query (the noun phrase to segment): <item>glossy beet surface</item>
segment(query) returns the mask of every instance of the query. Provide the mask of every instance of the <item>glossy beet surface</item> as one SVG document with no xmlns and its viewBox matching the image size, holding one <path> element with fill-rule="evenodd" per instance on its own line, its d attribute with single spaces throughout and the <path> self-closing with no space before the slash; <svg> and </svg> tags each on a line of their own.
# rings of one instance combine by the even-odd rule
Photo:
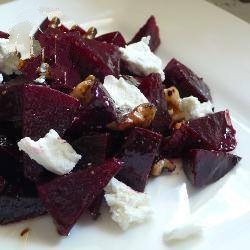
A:
<svg viewBox="0 0 250 250">
<path fill-rule="evenodd" d="M 118 157 L 124 164 L 121 170 L 117 176 L 117 180 L 118 179 L 137 191 L 143 192 L 145 188 L 152 165 L 155 158 L 158 153 L 159 146 L 161 142 L 162 136 L 149 130 L 140 128 L 134 128 L 128 136 L 122 147 L 121 151 Z"/>
<path fill-rule="evenodd" d="M 187 152 L 184 158 L 183 165 L 184 170 L 186 174 L 194 186 L 200 187 L 214 182 L 218 180 L 225 175 L 232 169 L 234 168 L 237 163 L 242 159 L 235 155 L 227 153 L 215 151 L 210 151 L 198 149 L 194 149 Z"/>
<path fill-rule="evenodd" d="M 154 119 L 151 125 L 153 130 L 164 134 L 169 132 L 170 122 L 171 124 L 171 118 L 168 112 L 168 108 L 167 103 L 164 96 L 163 90 L 163 86 L 161 80 L 161 78 L 159 74 L 150 74 L 149 76 L 142 78 L 137 78 L 140 83 L 139 88 L 141 91 L 147 98 L 152 104 L 154 104 L 157 109 L 157 111 Z"/>
<path fill-rule="evenodd" d="M 64 133 L 70 126 L 80 105 L 79 101 L 72 97 L 64 94 L 60 92 L 44 86 L 30 85 L 24 86 L 23 99 L 23 137 L 30 137 L 34 140 L 38 140 L 39 138 L 44 137 L 47 132 L 51 129 L 53 129 L 57 131 L 61 137 L 65 134 Z M 45 169 L 30 159 L 28 156 L 24 155 L 24 167 L 25 175 L 32 180 L 38 180 L 41 175 L 45 173 Z"/>
<path fill-rule="evenodd" d="M 95 199 L 89 207 L 88 209 L 91 216 L 95 221 L 101 214 L 100 211 L 102 203 L 104 199 L 104 191 L 103 191 L 98 195 L 97 195 Z"/>
<path fill-rule="evenodd" d="M 10 182 L 6 182 L 4 190 L 1 194 L 0 199 L 0 224 L 5 224 L 39 216 L 45 214 L 46 210 L 41 201 L 37 196 L 35 185 L 24 179 L 19 179 L 21 180 L 17 180 Z"/>
<path fill-rule="evenodd" d="M 203 80 L 203 79 L 198 77 L 194 72 L 184 65 L 175 59 L 172 59 L 167 65 L 165 69 L 164 70 L 165 76 L 166 78 L 164 83 L 169 87 L 174 86 L 179 90 L 181 98 L 182 97 L 194 96 L 198 98 L 200 102 L 205 102 L 210 100 L 211 101 L 212 99 L 209 88 Z"/>
<path fill-rule="evenodd" d="M 8 33 L 1 31 L 0 32 L 0 38 L 7 39 L 8 39 L 10 35 Z"/>
<path fill-rule="evenodd" d="M 103 42 L 105 42 L 115 45 L 119 47 L 125 47 L 126 43 L 125 39 L 124 38 L 120 32 L 116 31 L 117 32 L 113 32 L 107 33 L 95 38 L 95 40 Z"/>
<path fill-rule="evenodd" d="M 100 79 L 103 80 L 105 76 L 110 75 L 118 76 L 120 73 L 120 53 L 117 47 L 111 44 L 101 42 L 93 39 L 88 39 L 83 38 L 79 39 L 75 39 L 72 44 L 72 59 L 74 63 L 79 67 L 83 76 L 85 77 L 91 74 L 94 75 Z"/>
<path fill-rule="evenodd" d="M 96 131 L 106 127 L 106 125 L 116 119 L 116 110 L 113 101 L 108 93 L 101 83 L 97 79 L 89 92 L 88 102 L 82 105 L 77 115 L 78 119 L 76 119 L 74 123 L 68 132 L 70 134 L 76 134 L 80 131 L 92 130 Z"/>
<path fill-rule="evenodd" d="M 106 155 L 108 138 L 108 134 L 94 134 L 92 135 L 86 135 L 79 138 L 72 142 L 71 144 L 76 151 L 77 153 L 82 155 L 82 157 L 78 163 L 77 165 L 77 169 L 82 168 L 88 166 L 101 164 L 105 161 Z"/>
<path fill-rule="evenodd" d="M 38 185 L 38 191 L 41 198 L 49 212 L 56 222 L 59 234 L 63 235 L 67 235 L 73 226 L 84 211 L 86 209 L 90 206 L 95 199 L 97 195 L 99 195 L 110 180 L 120 169 L 120 162 L 114 159 L 108 160 L 103 164 L 96 167 L 93 167 L 63 176 L 58 177 L 47 183 Z"/>
<path fill-rule="evenodd" d="M 180 156 L 184 151 L 197 148 L 204 149 L 220 151 L 226 152 L 231 151 L 235 148 L 237 144 L 235 136 L 236 132 L 232 125 L 230 117 L 228 110 L 219 112 L 203 117 L 196 119 L 190 120 L 182 125 L 180 129 L 176 129 L 171 136 L 163 140 L 162 149 L 163 155 L 170 157 L 176 157 Z"/>
<path fill-rule="evenodd" d="M 140 29 L 133 38 L 130 42 L 131 43 L 139 42 L 144 37 L 150 36 L 150 39 L 149 46 L 152 51 L 154 51 L 159 47 L 160 43 L 159 27 L 157 26 L 155 17 L 154 16 L 150 16 L 145 25 L 140 28 Z"/>
<path fill-rule="evenodd" d="M 42 57 L 40 56 L 34 56 L 36 57 L 32 57 L 25 60 L 23 62 L 21 65 L 20 70 L 24 76 L 28 79 L 32 81 L 38 78 L 39 76 L 40 71 L 39 69 L 41 65 L 42 61 Z"/>
</svg>

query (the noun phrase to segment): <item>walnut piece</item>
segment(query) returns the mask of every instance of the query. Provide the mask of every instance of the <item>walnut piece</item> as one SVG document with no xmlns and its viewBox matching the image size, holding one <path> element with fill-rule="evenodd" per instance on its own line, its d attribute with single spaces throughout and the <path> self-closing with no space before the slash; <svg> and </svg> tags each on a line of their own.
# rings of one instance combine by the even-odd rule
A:
<svg viewBox="0 0 250 250">
<path fill-rule="evenodd" d="M 175 170 L 176 166 L 173 162 L 167 159 L 161 159 L 163 160 L 159 160 L 157 163 L 156 162 L 153 166 L 151 170 L 151 175 L 157 177 L 155 176 L 160 176 L 164 168 L 168 170 L 169 172 L 173 172 Z"/>
<path fill-rule="evenodd" d="M 84 81 L 80 83 L 75 87 L 74 88 L 70 94 L 70 96 L 77 98 L 82 104 L 85 104 L 89 102 L 91 97 L 91 89 L 95 82 L 95 76 L 91 75 L 89 75 Z"/>
<path fill-rule="evenodd" d="M 91 39 L 95 38 L 95 37 L 97 33 L 97 29 L 94 27 L 90 27 L 87 31 L 85 35 L 84 33 L 84 38 Z"/>
<path fill-rule="evenodd" d="M 154 105 L 153 104 L 145 103 L 147 104 L 142 104 L 138 106 L 133 110 L 116 121 L 113 122 L 107 125 L 107 127 L 113 130 L 121 131 L 134 127 L 141 127 L 145 128 L 149 127 L 155 116 L 156 111 L 157 111 Z"/>
</svg>

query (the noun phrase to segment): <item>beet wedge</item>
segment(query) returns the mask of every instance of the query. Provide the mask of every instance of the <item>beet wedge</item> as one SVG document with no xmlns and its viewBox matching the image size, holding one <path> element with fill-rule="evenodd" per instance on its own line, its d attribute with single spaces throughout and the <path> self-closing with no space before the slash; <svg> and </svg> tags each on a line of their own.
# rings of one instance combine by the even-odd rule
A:
<svg viewBox="0 0 250 250">
<path fill-rule="evenodd" d="M 153 131 L 158 132 L 165 134 L 169 132 L 170 122 L 171 124 L 171 118 L 168 112 L 168 108 L 167 103 L 165 99 L 163 91 L 163 87 L 160 74 L 150 74 L 150 75 L 143 78 L 137 78 L 140 83 L 139 88 L 141 91 L 147 98 L 152 104 L 154 104 L 157 109 L 157 111 L 155 115 L 155 117 L 151 125 L 153 130 Z"/>
<path fill-rule="evenodd" d="M 67 236 L 71 229 L 78 219 L 86 209 L 88 209 L 97 196 L 101 193 L 103 189 L 114 175 L 120 170 L 121 162 L 115 159 L 105 161 L 105 163 L 96 167 L 93 167 L 53 179 L 52 181 L 38 185 L 38 190 L 40 197 L 48 211 L 55 220 L 59 234 Z"/>
<path fill-rule="evenodd" d="M 161 41 L 160 42 L 159 28 L 157 25 L 156 20 L 154 16 L 150 16 L 150 17 L 144 25 L 140 29 L 129 43 L 129 44 L 139 42 L 144 37 L 150 36 L 150 39 L 149 46 L 151 50 L 151 51 L 155 51 L 159 46 Z"/>
<path fill-rule="evenodd" d="M 174 86 L 179 90 L 181 98 L 182 97 L 194 96 L 198 98 L 200 102 L 204 102 L 211 101 L 212 99 L 209 88 L 203 80 L 203 79 L 198 77 L 193 71 L 175 59 L 172 59 L 167 65 L 164 71 L 166 78 L 164 83 L 169 87 Z"/>
<path fill-rule="evenodd" d="M 104 199 L 104 191 L 102 191 L 95 199 L 89 207 L 88 209 L 91 217 L 92 217 L 93 220 L 99 219 L 97 218 L 101 215 L 100 211 L 102 203 Z"/>
<path fill-rule="evenodd" d="M 162 139 L 162 135 L 143 128 L 134 128 L 129 135 L 127 139 L 123 145 L 121 151 L 118 155 L 118 158 L 124 163 L 122 169 L 117 175 L 117 179 L 123 182 L 135 190 L 141 192 L 143 192 L 147 183 L 150 171 L 155 158 L 158 153 L 158 150 Z"/>
<path fill-rule="evenodd" d="M 23 137 L 30 137 L 34 140 L 38 140 L 39 138 L 44 137 L 47 132 L 52 128 L 58 132 L 61 137 L 63 137 L 64 133 L 71 125 L 79 108 L 80 104 L 78 100 L 70 96 L 57 91 L 45 86 L 32 85 L 28 85 L 24 87 L 23 98 Z M 25 153 L 24 156 L 24 172 L 26 177 L 34 181 L 38 181 L 42 176 L 48 173 L 45 169 L 34 161 L 29 158 Z"/>
<path fill-rule="evenodd" d="M 18 180 L 13 181 L 9 182 L 8 179 L 5 184 L 4 190 L 2 192 L 0 196 L 0 224 L 6 224 L 23 220 L 36 217 L 45 214 L 47 211 L 41 201 L 38 197 L 35 185 L 27 180 L 22 178 Z"/>
<path fill-rule="evenodd" d="M 108 43 L 115 45 L 119 47 L 125 47 L 126 43 L 125 39 L 124 38 L 120 32 L 118 31 L 114 31 L 116 32 L 112 32 L 104 34 L 95 38 L 95 40 Z"/>
<path fill-rule="evenodd" d="M 194 149 L 189 151 L 188 151 L 184 158 L 183 165 L 184 171 L 194 186 L 199 187 L 212 183 L 220 179 L 236 166 L 236 165 L 241 159 L 241 157 L 228 153 L 215 151 L 211 151 L 199 149 Z"/>
<path fill-rule="evenodd" d="M 177 157 L 181 156 L 186 151 L 190 149 L 203 149 L 227 152 L 234 150 L 237 144 L 235 136 L 236 132 L 232 124 L 228 110 L 219 112 L 203 117 L 187 121 L 180 128 L 175 130 L 171 136 L 165 139 L 162 144 L 161 152 L 164 156 L 169 157 Z"/>
</svg>

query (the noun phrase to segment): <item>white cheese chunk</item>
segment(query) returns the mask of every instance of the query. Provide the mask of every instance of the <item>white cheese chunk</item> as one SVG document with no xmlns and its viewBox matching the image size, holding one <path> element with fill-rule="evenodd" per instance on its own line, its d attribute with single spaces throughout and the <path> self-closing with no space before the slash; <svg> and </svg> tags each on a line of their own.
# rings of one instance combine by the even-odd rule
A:
<svg viewBox="0 0 250 250">
<path fill-rule="evenodd" d="M 0 84 L 3 83 L 3 76 L 0 72 Z"/>
<path fill-rule="evenodd" d="M 21 150 L 28 154 L 30 158 L 34 160 L 45 168 L 49 171 L 54 173 L 58 175 L 63 175 L 69 173 L 75 166 L 77 162 L 81 159 L 81 155 L 77 154 L 70 144 L 61 138 L 55 130 L 51 129 L 45 136 L 46 137 L 41 138 L 37 141 L 33 141 L 31 138 L 27 137 L 21 139 L 18 143 L 19 150 Z"/>
<path fill-rule="evenodd" d="M 185 117 L 185 120 L 188 120 L 206 116 L 207 115 L 213 113 L 213 106 L 210 101 L 202 103 L 201 104 L 197 97 L 192 96 L 188 96 L 190 97 L 183 98 L 181 99 L 180 104 L 180 110 L 184 113 Z"/>
<path fill-rule="evenodd" d="M 16 49 L 20 49 L 20 46 L 17 48 L 18 47 L 12 44 L 9 44 L 7 40 L 5 41 L 1 40 L 0 43 L 0 71 L 8 75 L 10 75 L 14 73 L 19 74 L 20 74 L 18 67 L 20 59 L 20 57 Z"/>
<path fill-rule="evenodd" d="M 165 231 L 164 236 L 163 236 L 165 241 L 168 243 L 170 243 L 174 241 L 182 241 L 186 240 L 190 238 L 196 237 L 200 237 L 202 234 L 202 227 L 199 225 L 194 224 L 191 220 L 190 222 L 179 225 L 171 230 Z"/>
<path fill-rule="evenodd" d="M 148 37 L 146 38 L 141 38 L 143 39 L 139 42 L 135 43 L 129 45 L 124 48 L 120 47 L 119 49 L 121 53 L 121 57 L 123 61 L 125 61 L 130 71 L 136 74 L 146 76 L 152 73 L 159 73 L 161 76 L 161 80 L 164 81 L 165 79 L 165 75 L 162 69 L 162 63 L 161 59 L 151 52 L 150 48 L 148 45 Z"/>
<path fill-rule="evenodd" d="M 138 105 L 149 102 L 145 96 L 143 94 L 135 85 L 131 84 L 123 78 L 121 77 L 118 79 L 111 75 L 109 75 L 105 77 L 103 85 L 114 101 L 116 107 L 122 110 L 127 110 L 125 109 L 131 110 L 138 106 Z"/>
<path fill-rule="evenodd" d="M 112 178 L 108 185 L 105 188 L 105 198 L 110 208 L 110 211 L 112 215 L 112 219 L 124 230 L 128 229 L 132 225 L 145 222 L 152 214 L 152 210 L 149 204 L 149 197 L 147 194 L 138 192 L 135 191 L 123 183 L 114 178 Z"/>
</svg>

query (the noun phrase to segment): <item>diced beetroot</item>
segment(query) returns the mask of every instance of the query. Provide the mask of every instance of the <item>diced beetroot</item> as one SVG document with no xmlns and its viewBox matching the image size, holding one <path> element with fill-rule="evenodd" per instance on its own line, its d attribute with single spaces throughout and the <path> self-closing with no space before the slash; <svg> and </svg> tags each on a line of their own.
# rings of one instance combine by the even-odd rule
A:
<svg viewBox="0 0 250 250">
<path fill-rule="evenodd" d="M 36 188 L 35 185 L 24 179 L 13 182 L 7 182 L 3 192 L 0 196 L 0 224 L 6 224 L 23 220 L 36 217 L 44 214 L 47 212 L 44 206 L 41 201 L 37 196 Z"/>
<path fill-rule="evenodd" d="M 23 87 L 26 82 L 27 84 L 27 81 L 22 77 L 18 77 L 8 82 L 8 84 L 4 84 L 0 86 L 0 121 L 19 121 L 21 120 L 22 112 L 22 99 Z"/>
<path fill-rule="evenodd" d="M 76 25 L 72 27 L 69 32 L 76 33 L 81 36 L 85 35 L 86 33 L 87 32 L 80 27 L 81 26 Z"/>
<path fill-rule="evenodd" d="M 106 155 L 108 136 L 108 134 L 94 134 L 92 135 L 86 135 L 79 138 L 72 142 L 71 144 L 76 151 L 77 153 L 82 155 L 82 157 L 78 163 L 77 165 L 78 167 L 77 169 L 85 167 L 89 165 L 97 165 L 101 164 L 105 161 Z"/>
<path fill-rule="evenodd" d="M 125 47 L 126 43 L 125 39 L 124 38 L 120 32 L 118 31 L 114 32 L 107 33 L 95 38 L 95 40 L 103 42 L 105 42 L 115 45 L 119 47 Z"/>
<path fill-rule="evenodd" d="M 23 100 L 23 137 L 30 137 L 34 140 L 38 140 L 39 138 L 44 137 L 47 132 L 51 129 L 56 130 L 60 136 L 63 136 L 65 131 L 70 127 L 73 120 L 79 108 L 80 104 L 78 100 L 68 95 L 62 93 L 58 91 L 52 89 L 48 87 L 36 85 L 27 85 L 24 87 Z M 32 180 L 38 180 L 40 175 L 47 172 L 43 167 L 31 160 L 28 156 L 24 155 L 24 169 L 26 177 Z"/>
<path fill-rule="evenodd" d="M 38 78 L 40 73 L 39 70 L 40 67 L 42 62 L 42 57 L 40 56 L 35 56 L 37 57 L 32 57 L 25 60 L 24 60 L 20 69 L 20 70 L 26 78 L 32 81 Z"/>
<path fill-rule="evenodd" d="M 92 218 L 95 220 L 100 216 L 100 210 L 104 197 L 104 191 L 102 192 L 97 196 L 88 209 Z"/>
<path fill-rule="evenodd" d="M 19 163 L 20 157 L 20 153 L 17 147 L 17 145 L 12 142 L 9 138 L 4 135 L 0 135 L 0 176 L 1 176 L 9 178 L 16 178 L 20 175 L 22 170 L 20 165 Z"/>
<path fill-rule="evenodd" d="M 93 85 L 90 90 L 88 103 L 87 103 L 80 108 L 78 115 L 77 115 L 79 119 L 76 119 L 67 133 L 72 137 L 72 133 L 74 138 L 75 138 L 85 130 L 95 131 L 99 131 L 106 127 L 106 125 L 116 119 L 116 110 L 113 101 L 108 93 L 99 80 L 96 79 L 95 83 Z"/>
<path fill-rule="evenodd" d="M 236 141 L 235 134 L 236 132 L 232 125 L 230 117 L 228 110 L 219 112 L 203 117 L 187 121 L 186 123 L 182 125 L 180 129 L 176 129 L 172 135 L 164 140 L 162 146 L 162 150 L 163 155 L 170 157 L 176 157 L 181 156 L 182 153 L 190 149 L 197 149 L 195 148 L 219 151 L 227 152 L 235 149 L 237 143 Z"/>
<path fill-rule="evenodd" d="M 161 142 L 162 136 L 161 134 L 155 133 L 149 130 L 141 128 L 134 128 L 128 136 L 127 139 L 123 145 L 121 151 L 118 155 L 118 158 L 124 163 L 122 169 L 117 175 L 117 179 L 123 182 L 135 190 L 141 192 L 143 192 L 145 188 L 149 175 L 152 165 L 157 154 Z"/>
<path fill-rule="evenodd" d="M 38 185 L 38 192 L 48 211 L 56 222 L 59 234 L 64 235 L 68 235 L 69 232 L 78 219 L 86 209 L 90 207 L 90 206 L 97 196 L 101 193 L 103 189 L 114 175 L 120 170 L 121 164 L 117 159 L 111 159 L 113 160 L 108 160 L 103 164 L 97 167 L 93 167 L 66 175 L 58 177 L 49 182 Z"/>
<path fill-rule="evenodd" d="M 137 78 L 140 83 L 139 88 L 142 92 L 147 98 L 148 100 L 156 106 L 157 110 L 156 114 L 151 126 L 154 131 L 162 133 L 168 133 L 171 121 L 171 118 L 168 112 L 168 108 L 167 103 L 164 96 L 163 87 L 161 80 L 161 76 L 158 74 L 150 74 L 149 76 L 142 78 Z"/>
<path fill-rule="evenodd" d="M 111 44 L 105 43 L 91 39 L 82 38 L 80 39 L 75 39 L 72 46 L 72 57 L 73 61 L 81 70 L 83 77 L 86 77 L 91 74 L 96 76 L 101 80 L 103 80 L 105 76 L 110 75 L 118 76 L 120 73 L 120 53 L 117 47 Z"/>
<path fill-rule="evenodd" d="M 167 65 L 165 69 L 164 70 L 166 78 L 164 83 L 168 86 L 166 87 L 174 86 L 179 90 L 180 94 L 181 97 L 194 96 L 198 98 L 200 102 L 206 102 L 210 100 L 211 101 L 212 99 L 209 88 L 203 80 L 203 79 L 198 77 L 194 72 L 184 65 L 175 59 L 172 59 Z"/>
<path fill-rule="evenodd" d="M 154 16 L 150 16 L 145 25 L 142 27 L 140 29 L 129 43 L 129 44 L 139 42 L 144 37 L 150 36 L 151 37 L 150 39 L 149 46 L 152 51 L 154 51 L 159 47 L 160 43 L 159 27 L 157 26 L 156 21 Z"/>
<path fill-rule="evenodd" d="M 40 36 L 42 36 L 42 35 L 46 30 L 47 29 L 48 29 L 51 23 L 47 17 L 40 25 L 34 35 L 33 34 L 34 39 L 39 40 Z"/>
<path fill-rule="evenodd" d="M 119 131 L 109 131 L 110 133 L 108 138 L 107 147 L 107 155 L 108 157 L 112 157 L 118 154 L 119 153 L 124 142 L 124 138 L 125 138 L 128 132 L 128 131 L 123 132 Z"/>
<path fill-rule="evenodd" d="M 0 38 L 4 39 L 8 39 L 10 35 L 8 33 L 1 31 L 0 32 Z"/>
<path fill-rule="evenodd" d="M 50 67 L 49 68 L 49 76 L 47 81 L 51 86 L 52 88 L 60 91 L 66 93 L 70 93 L 75 86 L 82 81 L 79 71 L 79 69 L 74 66 L 69 66 L 71 67 L 61 65 L 59 64 L 55 64 Z"/>
<path fill-rule="evenodd" d="M 194 149 L 187 152 L 184 158 L 183 165 L 184 170 L 186 174 L 194 186 L 200 187 L 214 182 L 218 180 L 228 173 L 228 172 L 234 168 L 237 163 L 242 159 L 235 155 L 223 152 L 214 151 L 210 151 L 199 149 Z"/>
</svg>

